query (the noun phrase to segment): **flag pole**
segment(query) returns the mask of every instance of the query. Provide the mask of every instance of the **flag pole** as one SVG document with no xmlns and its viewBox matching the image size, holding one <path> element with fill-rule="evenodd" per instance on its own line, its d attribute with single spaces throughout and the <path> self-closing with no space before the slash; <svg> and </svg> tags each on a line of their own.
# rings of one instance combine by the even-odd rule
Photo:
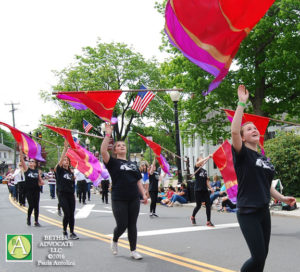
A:
<svg viewBox="0 0 300 272">
<path fill-rule="evenodd" d="M 281 120 L 267 117 L 263 116 L 257 115 L 259 117 L 269 119 L 271 121 L 282 123 L 288 124 L 291 125 L 300 126 L 300 124 L 292 122 L 286 121 Z M 225 110 L 227 109 L 222 108 L 222 110 L 226 111 Z M 254 115 L 253 113 L 252 115 Z"/>
<path fill-rule="evenodd" d="M 119 90 L 96 90 L 86 91 L 84 90 L 78 92 L 86 92 L 92 93 L 93 92 L 97 93 L 101 92 L 105 93 L 124 92 L 146 92 L 150 91 L 155 92 L 164 92 L 177 91 L 181 92 L 184 90 L 181 88 L 175 89 L 169 88 L 171 89 L 137 89 Z M 51 93 L 54 95 L 59 94 L 67 94 L 65 95 L 72 93 L 79 93 L 77 92 L 79 91 L 69 92 L 59 92 L 55 91 Z"/>
<path fill-rule="evenodd" d="M 70 128 L 70 131 L 80 134 L 91 137 L 102 139 L 104 139 L 104 137 L 93 134 L 85 133 L 75 130 L 71 130 Z"/>
<path fill-rule="evenodd" d="M 161 146 L 161 148 L 168 152 L 174 156 L 180 159 L 181 159 L 185 162 L 187 161 L 185 159 L 181 157 L 169 150 Z"/>
</svg>

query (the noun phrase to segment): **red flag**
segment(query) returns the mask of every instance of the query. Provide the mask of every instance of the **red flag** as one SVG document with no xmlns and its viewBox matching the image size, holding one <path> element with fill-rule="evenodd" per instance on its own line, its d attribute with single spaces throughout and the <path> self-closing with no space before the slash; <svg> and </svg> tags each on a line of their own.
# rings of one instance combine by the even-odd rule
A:
<svg viewBox="0 0 300 272">
<path fill-rule="evenodd" d="M 21 144 L 23 152 L 30 158 L 37 159 L 35 160 L 41 161 L 45 161 L 41 154 L 41 146 L 27 135 L 26 134 L 11 126 L 5 123 L 1 122 L 0 121 L 0 125 L 3 125 L 10 129 L 11 132 L 13 136 L 18 144 Z"/>
<path fill-rule="evenodd" d="M 224 180 L 224 183 L 226 187 L 227 194 L 230 200 L 234 203 L 236 203 L 237 191 L 238 186 L 237 183 L 237 179 L 234 167 L 233 162 L 232 152 L 230 143 L 226 140 L 213 154 L 213 159 L 220 171 Z"/>
<path fill-rule="evenodd" d="M 78 92 L 61 92 L 58 94 L 64 94 L 68 96 L 76 99 L 86 106 L 98 116 L 102 119 L 108 122 L 110 122 L 114 108 L 120 95 L 121 95 L 122 91 L 80 91 Z M 60 99 L 62 99 L 61 96 Z"/>
<path fill-rule="evenodd" d="M 260 134 L 260 141 L 259 139 L 260 144 L 259 144 L 261 149 L 263 150 L 264 136 L 269 122 L 269 118 L 251 114 L 248 114 L 244 113 L 242 119 L 242 125 L 247 122 L 251 122 L 255 125 L 258 130 Z M 235 112 L 236 111 L 225 109 L 224 110 L 230 122 L 232 122 Z"/>
<path fill-rule="evenodd" d="M 161 146 L 158 144 L 148 139 L 144 136 L 138 133 L 138 134 L 146 143 L 153 151 L 157 156 L 160 156 L 161 152 Z"/>
<path fill-rule="evenodd" d="M 71 130 L 63 128 L 51 126 L 49 125 L 44 125 L 48 128 L 56 132 L 65 138 L 68 142 L 71 147 L 72 148 L 76 148 L 74 140 L 72 136 Z"/>
</svg>

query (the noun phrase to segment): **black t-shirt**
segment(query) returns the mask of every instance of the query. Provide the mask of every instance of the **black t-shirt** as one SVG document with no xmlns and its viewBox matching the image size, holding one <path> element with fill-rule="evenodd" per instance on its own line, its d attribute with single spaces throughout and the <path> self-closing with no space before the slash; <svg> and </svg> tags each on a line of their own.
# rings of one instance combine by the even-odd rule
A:
<svg viewBox="0 0 300 272">
<path fill-rule="evenodd" d="M 157 192 L 158 192 L 159 175 L 158 171 L 154 171 L 152 175 L 149 175 L 149 193 L 150 191 Z"/>
<path fill-rule="evenodd" d="M 112 180 L 112 200 L 131 200 L 139 197 L 137 182 L 143 178 L 136 164 L 133 162 L 125 160 L 117 159 L 110 157 L 109 161 L 105 165 L 108 170 Z"/>
<path fill-rule="evenodd" d="M 183 189 L 182 192 L 184 192 L 184 194 L 180 196 L 186 199 L 188 202 L 188 194 L 186 193 L 188 193 L 187 189 Z"/>
<path fill-rule="evenodd" d="M 58 192 L 73 193 L 75 192 L 75 183 L 74 174 L 70 171 L 64 168 L 57 165 L 56 170 L 56 182 L 57 190 Z"/>
<path fill-rule="evenodd" d="M 101 184 L 102 191 L 108 191 L 109 187 L 109 180 L 103 180 L 102 179 Z"/>
<path fill-rule="evenodd" d="M 200 169 L 195 175 L 195 179 L 196 179 L 194 187 L 194 191 L 208 191 L 207 186 L 207 171 L 205 169 L 201 168 Z M 194 166 L 194 172 L 196 172 L 197 171 L 199 167 Z"/>
<path fill-rule="evenodd" d="M 242 147 L 238 155 L 232 146 L 232 150 L 234 166 L 236 172 L 238 184 L 237 207 L 240 208 L 259 208 L 264 207 L 268 205 L 270 201 L 270 189 L 275 170 L 273 165 L 268 161 L 266 157 L 246 147 L 243 142 Z"/>
<path fill-rule="evenodd" d="M 37 169 L 32 169 L 28 168 L 28 170 L 24 173 L 25 177 L 25 186 L 27 190 L 29 190 L 40 191 L 39 182 L 39 173 Z"/>
</svg>

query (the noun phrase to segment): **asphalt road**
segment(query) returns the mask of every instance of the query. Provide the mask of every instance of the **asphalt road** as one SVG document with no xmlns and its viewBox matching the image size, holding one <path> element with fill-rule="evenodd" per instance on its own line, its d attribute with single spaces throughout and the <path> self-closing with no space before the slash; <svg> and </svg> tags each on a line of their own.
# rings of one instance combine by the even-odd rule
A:
<svg viewBox="0 0 300 272">
<path fill-rule="evenodd" d="M 86 206 L 76 203 L 76 214 L 75 231 L 80 238 L 68 245 L 58 244 L 56 239 L 62 234 L 62 218 L 56 214 L 57 200 L 49 197 L 48 186 L 44 186 L 44 192 L 41 196 L 40 207 L 40 218 L 41 228 L 26 226 L 26 209 L 22 208 L 8 197 L 7 185 L 0 185 L 0 230 L 0 272 L 15 271 L 21 272 L 26 271 L 105 271 L 112 272 L 125 271 L 130 272 L 153 271 L 157 272 L 206 271 L 218 271 L 223 272 L 238 271 L 242 264 L 249 256 L 249 252 L 238 226 L 235 214 L 212 211 L 212 221 L 217 227 L 209 228 L 205 226 L 205 209 L 201 209 L 197 215 L 197 226 L 192 226 L 189 220 L 193 207 L 177 207 L 169 208 L 158 205 L 157 210 L 158 218 L 149 218 L 149 205 L 142 205 L 138 223 L 138 243 L 137 250 L 145 257 L 141 260 L 137 261 L 130 258 L 126 235 L 119 242 L 119 256 L 112 256 L 110 249 L 110 238 L 115 224 L 110 205 L 102 204 L 99 194 L 92 194 L 92 199 Z M 275 272 L 300 271 L 299 265 L 300 255 L 299 245 L 300 235 L 300 219 L 294 217 L 272 216 L 272 234 L 269 254 L 264 271 Z M 32 234 L 33 239 L 32 244 L 33 262 L 6 262 L 6 234 Z M 45 242 L 53 242 L 52 246 Z"/>
</svg>

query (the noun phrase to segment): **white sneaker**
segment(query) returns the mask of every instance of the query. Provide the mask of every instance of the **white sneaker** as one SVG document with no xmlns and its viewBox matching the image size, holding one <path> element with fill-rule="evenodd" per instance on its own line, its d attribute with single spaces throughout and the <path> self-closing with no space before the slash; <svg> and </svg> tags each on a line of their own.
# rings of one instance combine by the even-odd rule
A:
<svg viewBox="0 0 300 272">
<path fill-rule="evenodd" d="M 113 255 L 117 255 L 118 253 L 118 243 L 113 241 L 112 239 L 111 241 L 111 248 Z"/>
<path fill-rule="evenodd" d="M 130 254 L 133 259 L 138 260 L 142 259 L 143 258 L 141 254 L 140 254 L 136 251 L 131 251 L 131 254 Z"/>
</svg>

